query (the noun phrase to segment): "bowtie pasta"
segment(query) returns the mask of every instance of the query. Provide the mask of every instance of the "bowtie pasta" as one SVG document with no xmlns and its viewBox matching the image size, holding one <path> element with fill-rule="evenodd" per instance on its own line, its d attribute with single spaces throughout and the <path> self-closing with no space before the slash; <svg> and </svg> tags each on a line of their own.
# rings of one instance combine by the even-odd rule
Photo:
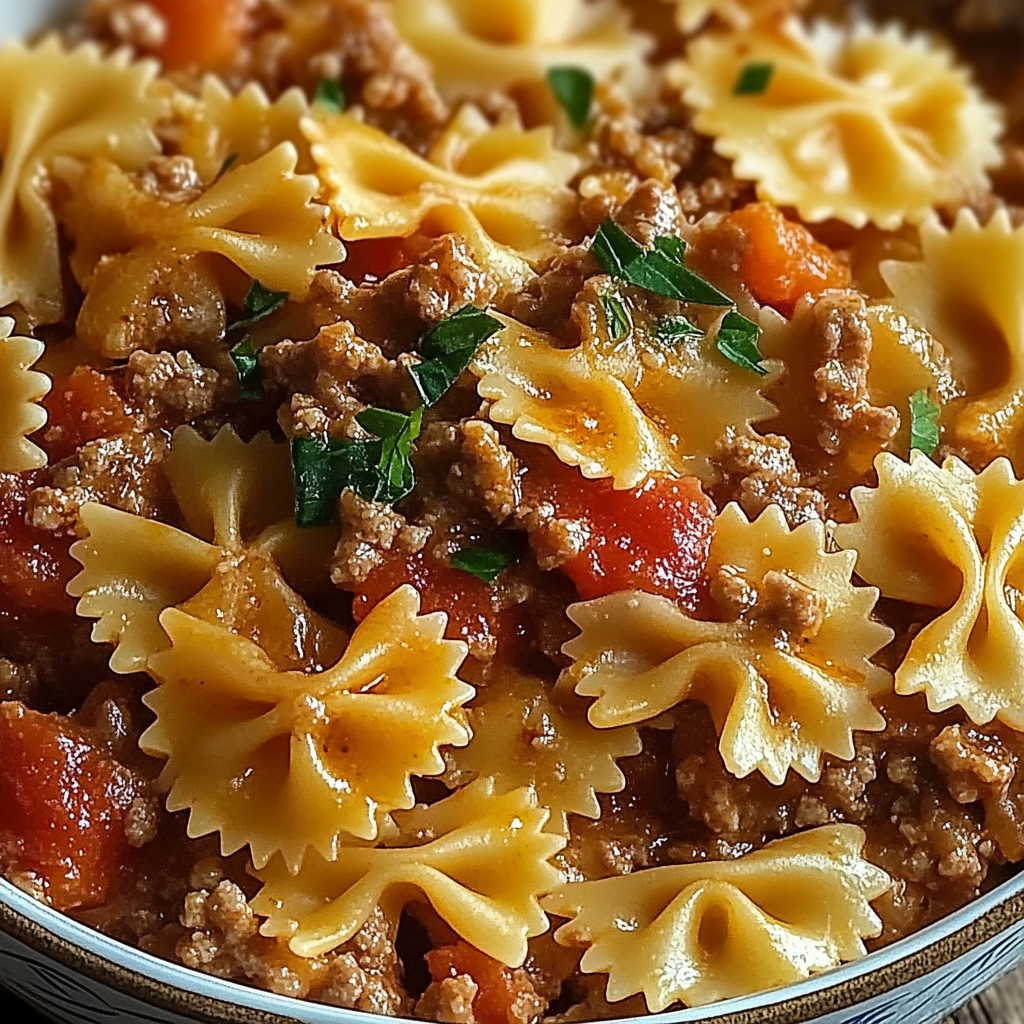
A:
<svg viewBox="0 0 1024 1024">
<path fill-rule="evenodd" d="M 784 1017 L 799 984 L 829 989 L 831 972 L 966 908 L 1014 876 L 1024 852 L 1024 23 L 991 3 L 980 35 L 973 0 L 823 2 L 768 0 L 81 0 L 78 16 L 28 42 L 0 40 L 0 877 L 58 911 L 189 969 L 341 1009 L 452 1024 L 560 1024 L 709 1006 L 716 1019 L 761 992 Z"/>
</svg>

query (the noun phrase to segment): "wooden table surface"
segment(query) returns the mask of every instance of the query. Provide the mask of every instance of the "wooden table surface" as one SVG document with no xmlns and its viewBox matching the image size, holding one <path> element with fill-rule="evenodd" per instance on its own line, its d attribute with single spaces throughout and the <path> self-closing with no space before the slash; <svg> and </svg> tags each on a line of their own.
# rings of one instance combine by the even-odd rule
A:
<svg viewBox="0 0 1024 1024">
<path fill-rule="evenodd" d="M 1024 967 L 1021 970 L 994 988 L 949 1020 L 945 1024 L 1024 1024 Z M 41 1018 L 26 1011 L 20 1012 L 16 1004 L 13 1013 L 9 1018 L 0 1010 L 0 1019 L 21 1022 L 25 1024 L 46 1024 Z"/>
</svg>

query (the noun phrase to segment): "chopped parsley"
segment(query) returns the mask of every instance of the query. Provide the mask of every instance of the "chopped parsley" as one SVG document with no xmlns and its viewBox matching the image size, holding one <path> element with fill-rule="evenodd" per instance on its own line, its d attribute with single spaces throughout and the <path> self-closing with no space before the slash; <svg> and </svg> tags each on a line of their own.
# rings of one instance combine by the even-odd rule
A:
<svg viewBox="0 0 1024 1024">
<path fill-rule="evenodd" d="M 341 114 L 347 107 L 347 97 L 341 84 L 336 80 L 324 77 L 319 81 L 314 98 L 314 103 L 329 113 L 334 114 Z"/>
<path fill-rule="evenodd" d="M 462 550 L 453 556 L 450 563 L 452 567 L 469 573 L 489 585 L 493 585 L 504 570 L 515 561 L 514 557 L 508 553 L 498 549 L 483 547 Z"/>
<path fill-rule="evenodd" d="M 409 415 L 382 409 L 368 409 L 356 416 L 359 424 L 378 439 L 365 441 L 329 441 L 302 437 L 292 442 L 292 456 L 296 522 L 301 527 L 322 526 L 333 522 L 337 513 L 337 501 L 343 491 L 350 488 L 367 501 L 393 504 L 410 494 L 415 485 L 415 473 L 411 462 L 412 448 L 422 428 L 423 406 Z"/>
<path fill-rule="evenodd" d="M 239 383 L 239 397 L 242 402 L 253 403 L 262 401 L 265 396 L 262 369 L 251 339 L 246 338 L 229 351 L 237 372 Z"/>
<path fill-rule="evenodd" d="M 614 221 L 608 220 L 601 225 L 595 237 L 592 252 L 604 271 L 611 275 L 659 296 L 686 302 L 719 307 L 735 305 L 731 299 L 699 275 L 685 266 L 685 243 L 676 237 L 664 236 L 656 239 L 654 249 L 645 249 Z"/>
<path fill-rule="evenodd" d="M 632 334 L 634 327 L 630 312 L 619 296 L 612 294 L 605 294 L 601 298 L 609 341 L 618 342 L 625 340 Z"/>
<path fill-rule="evenodd" d="M 229 325 L 228 330 L 233 331 L 244 330 L 267 318 L 281 309 L 289 300 L 290 296 L 288 292 L 276 292 L 266 288 L 259 280 L 254 280 L 244 300 L 244 309 L 247 316 L 241 320 Z"/>
<path fill-rule="evenodd" d="M 911 450 L 920 450 L 930 457 L 934 454 L 940 443 L 940 424 L 941 407 L 932 399 L 927 390 L 921 390 L 911 395 L 909 402 L 911 417 Z"/>
<path fill-rule="evenodd" d="M 548 85 L 552 93 L 566 112 L 573 126 L 578 129 L 585 128 L 589 120 L 595 93 L 595 84 L 593 76 L 583 68 L 568 66 L 550 68 L 547 74 Z"/>
<path fill-rule="evenodd" d="M 745 65 L 741 71 L 733 90 L 734 94 L 738 96 L 753 95 L 761 95 L 766 92 L 774 75 L 775 67 L 773 63 L 759 63 L 753 62 Z"/>
<path fill-rule="evenodd" d="M 681 338 L 704 337 L 704 331 L 689 320 L 685 315 L 667 315 L 661 317 L 656 321 L 655 330 L 655 336 L 659 342 L 666 347 L 673 347 Z"/>
<path fill-rule="evenodd" d="M 502 329 L 502 323 L 482 310 L 468 306 L 438 323 L 423 339 L 419 347 L 424 361 L 409 368 L 409 373 L 425 405 L 429 407 L 435 405 L 450 390 L 484 343 Z"/>
<path fill-rule="evenodd" d="M 717 340 L 717 348 L 723 356 L 738 366 L 762 376 L 768 372 L 763 363 L 763 357 L 758 347 L 760 331 L 759 326 L 736 311 L 727 314 L 720 325 Z"/>
</svg>

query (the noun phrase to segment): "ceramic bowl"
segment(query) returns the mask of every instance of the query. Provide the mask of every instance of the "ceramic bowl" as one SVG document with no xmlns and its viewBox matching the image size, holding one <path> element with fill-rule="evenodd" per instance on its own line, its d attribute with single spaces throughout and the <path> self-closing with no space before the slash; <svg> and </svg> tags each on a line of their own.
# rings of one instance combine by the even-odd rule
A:
<svg viewBox="0 0 1024 1024">
<path fill-rule="evenodd" d="M 296 1001 L 199 974 L 141 953 L 103 936 L 42 905 L 0 879 L 0 983 L 53 1020 L 65 1024 L 217 1024 L 240 1022 L 247 1024 L 372 1024 L 377 1020 L 365 1014 Z M 1024 873 L 962 910 L 876 954 L 791 987 L 700 1009 L 661 1014 L 661 1024 L 935 1024 L 1024 961 Z M 75 8 L 75 0 L 0 0 L 0 39 L 30 33 Z"/>
</svg>

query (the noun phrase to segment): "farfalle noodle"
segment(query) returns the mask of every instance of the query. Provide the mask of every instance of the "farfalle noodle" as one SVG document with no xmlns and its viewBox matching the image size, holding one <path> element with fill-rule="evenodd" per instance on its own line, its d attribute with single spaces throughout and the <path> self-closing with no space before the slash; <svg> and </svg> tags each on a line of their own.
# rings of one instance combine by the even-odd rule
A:
<svg viewBox="0 0 1024 1024">
<path fill-rule="evenodd" d="M 881 934 L 883 924 L 869 904 L 891 888 L 890 876 L 864 859 L 865 832 L 853 825 L 830 825 L 783 839 L 737 859 L 654 868 L 619 877 L 571 884 L 543 901 L 549 913 L 574 918 L 555 933 L 560 944 L 586 947 L 581 966 L 585 973 L 608 973 L 607 998 L 614 1003 L 642 991 L 653 1014 L 679 1001 L 688 1006 L 699 1006 L 792 983 L 866 954 L 863 939 Z"/>
<path fill-rule="evenodd" d="M 896 674 L 896 690 L 902 694 L 926 693 L 931 710 L 938 712 L 959 704 L 978 725 L 997 719 L 1024 732 L 1024 626 L 1018 609 L 1024 609 L 1024 565 L 1020 562 L 1024 536 L 1024 484 L 1016 479 L 1008 459 L 998 459 L 978 475 L 958 459 L 949 458 L 940 467 L 921 452 L 912 452 L 909 464 L 891 455 L 882 455 L 876 464 L 880 486 L 852 492 L 860 522 L 836 528 L 837 542 L 858 552 L 857 573 L 890 598 L 936 609 L 937 615 L 916 634 Z"/>
<path fill-rule="evenodd" d="M 92 631 L 95 642 L 117 644 L 109 665 L 118 674 L 144 670 L 150 656 L 170 645 L 158 619 L 165 609 L 194 599 L 193 611 L 231 626 L 243 622 L 247 633 L 260 640 L 288 667 L 312 667 L 337 654 L 344 639 L 343 632 L 309 611 L 301 597 L 286 584 L 281 571 L 298 584 L 316 587 L 307 565 L 327 565 L 335 534 L 332 530 L 302 531 L 300 545 L 288 542 L 297 531 L 291 507 L 291 474 L 287 447 L 261 433 L 246 445 L 229 426 L 208 443 L 190 428 L 179 428 L 163 468 L 182 519 L 183 529 L 92 502 L 82 508 L 82 523 L 89 535 L 71 548 L 84 570 L 69 584 L 69 592 L 78 599 L 78 615 L 99 620 Z M 299 617 L 311 627 L 306 633 L 293 628 Z"/>
<path fill-rule="evenodd" d="M 397 817 L 409 845 L 384 849 L 340 848 L 333 863 L 311 854 L 297 876 L 292 876 L 278 859 L 258 874 L 265 886 L 252 903 L 256 912 L 267 917 L 262 934 L 287 938 L 293 953 L 312 958 L 336 948 L 355 935 L 377 905 L 394 917 L 413 900 L 427 901 L 450 928 L 483 953 L 511 967 L 521 967 L 527 956 L 527 938 L 545 933 L 550 925 L 538 899 L 558 886 L 564 877 L 548 860 L 565 846 L 565 838 L 543 831 L 549 815 L 530 788 L 519 789 L 503 795 L 495 794 L 492 779 L 482 779 L 439 803 Z"/>
<path fill-rule="evenodd" d="M 12 319 L 0 317 L 0 429 L 0 473 L 19 473 L 44 467 L 47 462 L 46 454 L 29 439 L 30 435 L 44 426 L 47 418 L 45 410 L 37 403 L 50 391 L 51 383 L 47 376 L 31 369 L 44 353 L 44 345 L 37 340 L 13 335 L 15 324 Z"/>
<path fill-rule="evenodd" d="M 682 32 L 689 34 L 701 28 L 713 17 L 736 29 L 747 30 L 756 22 L 777 17 L 797 8 L 805 6 L 808 0 L 665 0 L 675 5 L 677 24 Z"/>
<path fill-rule="evenodd" d="M 19 41 L 7 42 L 0 51 L 0 309 L 15 302 L 23 307 L 35 323 L 59 321 L 64 311 L 58 228 L 50 204 L 47 183 L 52 162 L 59 157 L 103 158 L 129 170 L 140 170 L 160 149 L 152 129 L 167 107 L 152 88 L 158 69 L 155 62 L 133 62 L 126 50 L 106 57 L 95 43 L 69 49 L 53 36 L 32 48 Z"/>
<path fill-rule="evenodd" d="M 1024 227 L 1014 228 L 1006 210 L 998 210 L 983 227 L 972 210 L 964 208 L 949 231 L 935 217 L 920 227 L 922 255 L 919 262 L 883 262 L 881 272 L 900 307 L 919 320 L 942 344 L 951 357 L 954 371 L 967 393 L 967 399 L 948 420 L 953 437 L 987 462 L 1002 452 L 1010 454 L 1019 473 L 1024 471 L 1024 292 L 1019 284 L 1024 277 Z"/>
<path fill-rule="evenodd" d="M 576 814 L 595 819 L 602 815 L 597 793 L 619 793 L 625 786 L 625 777 L 617 764 L 618 759 L 639 754 L 643 746 L 635 727 L 599 731 L 586 720 L 586 703 L 570 692 L 558 692 L 548 682 L 507 669 L 492 669 L 468 711 L 474 739 L 465 749 L 451 751 L 446 781 L 463 783 L 467 778 L 493 777 L 502 791 L 528 786 L 535 788 L 541 804 L 551 810 L 554 824 L 566 829 L 565 814 Z"/>
<path fill-rule="evenodd" d="M 616 0 L 504 0 L 498 4 L 485 5 L 473 0 L 395 0 L 395 21 L 404 39 L 431 64 L 438 87 L 448 96 L 485 94 L 495 90 L 543 79 L 549 68 L 570 66 L 584 69 L 599 80 L 619 74 L 641 73 L 644 55 L 650 48 L 649 39 L 630 30 L 630 16 Z"/>
<path fill-rule="evenodd" d="M 892 631 L 871 619 L 878 591 L 853 586 L 850 580 L 856 558 L 852 552 L 826 553 L 823 524 L 815 520 L 790 531 L 780 508 L 773 505 L 751 524 L 737 505 L 729 505 L 718 519 L 708 569 L 717 606 L 716 619 L 696 620 L 665 598 L 629 590 L 570 607 L 568 613 L 582 633 L 563 648 L 574 663 L 566 674 L 580 695 L 597 698 L 589 712 L 590 723 L 604 729 L 652 720 L 687 699 L 699 699 L 708 706 L 720 735 L 720 752 L 729 771 L 742 778 L 757 770 L 774 784 L 782 784 L 791 768 L 811 782 L 819 780 L 824 753 L 848 760 L 854 756 L 854 731 L 880 731 L 886 724 L 871 699 L 891 689 L 891 675 L 869 661 L 893 636 Z"/>
<path fill-rule="evenodd" d="M 343 239 L 405 238 L 417 234 L 432 237 L 453 232 L 465 237 L 483 264 L 508 286 L 522 285 L 531 275 L 531 267 L 556 250 L 572 230 L 577 199 L 567 185 L 581 165 L 577 157 L 555 148 L 551 128 L 526 131 L 513 124 L 493 126 L 474 107 L 464 107 L 425 158 L 386 134 L 351 115 L 303 122 Z"/>
<path fill-rule="evenodd" d="M 564 349 L 540 332 L 505 318 L 503 331 L 481 349 L 470 368 L 481 379 L 477 390 L 491 404 L 488 414 L 494 423 L 510 425 L 516 438 L 546 445 L 567 465 L 578 466 L 585 477 L 593 479 L 612 478 L 617 489 L 636 487 L 654 473 L 698 476 L 704 481 L 714 478 L 711 460 L 716 444 L 729 427 L 738 428 L 770 418 L 775 409 L 760 392 L 777 377 L 778 363 L 766 379 L 723 358 L 710 337 L 681 339 L 671 350 L 635 332 L 621 344 L 590 339 L 576 349 Z"/>
<path fill-rule="evenodd" d="M 455 675 L 466 656 L 465 643 L 445 640 L 446 614 L 419 615 L 419 593 L 407 585 L 383 600 L 357 628 L 339 662 L 322 673 L 281 672 L 267 654 L 249 640 L 172 607 L 159 620 L 170 639 L 170 648 L 149 658 L 149 671 L 161 685 L 144 698 L 157 720 L 140 740 L 145 752 L 168 759 L 160 783 L 169 790 L 168 810 L 190 810 L 189 835 L 195 837 L 219 831 L 225 856 L 247 846 L 258 869 L 280 852 L 289 871 L 297 872 L 309 846 L 332 861 L 352 836 L 372 841 L 379 836 L 381 814 L 415 805 L 410 777 L 439 775 L 445 770 L 439 747 L 468 744 L 471 734 L 460 709 L 475 693 Z"/>
<path fill-rule="evenodd" d="M 888 229 L 922 221 L 937 204 L 962 202 L 973 189 L 988 187 L 986 169 L 1000 163 L 998 140 L 1002 125 L 998 108 L 983 99 L 966 70 L 955 66 L 953 54 L 923 35 L 908 35 L 896 24 L 881 29 L 862 19 L 846 30 L 821 20 L 806 28 L 793 19 L 782 30 L 768 26 L 745 33 L 705 35 L 691 44 L 686 65 L 679 71 L 687 102 L 699 110 L 694 122 L 697 131 L 714 137 L 717 152 L 733 161 L 736 178 L 755 180 L 761 198 L 796 209 L 803 221 L 820 222 L 834 217 L 860 228 L 871 222 Z M 745 68 L 752 64 L 769 64 L 773 72 L 765 90 L 739 94 L 735 88 Z"/>
</svg>

